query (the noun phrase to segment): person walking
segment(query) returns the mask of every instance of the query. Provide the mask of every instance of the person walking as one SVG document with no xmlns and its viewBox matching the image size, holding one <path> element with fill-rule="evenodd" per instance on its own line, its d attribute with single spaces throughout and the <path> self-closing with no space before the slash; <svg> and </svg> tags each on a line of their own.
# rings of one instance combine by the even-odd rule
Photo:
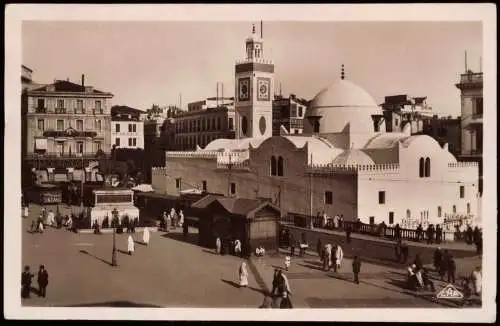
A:
<svg viewBox="0 0 500 326">
<path fill-rule="evenodd" d="M 455 262 L 454 257 L 450 254 L 448 258 L 447 265 L 447 279 L 448 283 L 450 283 L 454 284 L 455 282 L 456 263 Z"/>
<path fill-rule="evenodd" d="M 482 276 L 481 267 L 477 266 L 474 270 L 471 275 L 471 277 L 473 288 L 474 294 L 480 296 L 482 292 Z"/>
<path fill-rule="evenodd" d="M 284 267 L 285 265 L 285 270 L 288 271 L 291 264 L 291 257 L 287 255 L 286 257 L 285 255 Z"/>
<path fill-rule="evenodd" d="M 336 272 L 340 269 L 343 259 L 343 251 L 340 245 L 338 244 L 336 245 L 335 256 L 335 261 L 334 272 Z"/>
<path fill-rule="evenodd" d="M 150 240 L 150 232 L 148 227 L 145 227 L 143 233 L 143 243 L 146 245 L 148 245 Z"/>
<path fill-rule="evenodd" d="M 46 298 L 46 289 L 48 285 L 48 273 L 44 265 L 41 265 L 38 272 L 37 282 L 39 287 L 39 296 Z"/>
<path fill-rule="evenodd" d="M 131 256 L 134 251 L 135 247 L 134 241 L 132 235 L 129 235 L 128 238 L 128 252 L 129 256 L 130 254 Z"/>
<path fill-rule="evenodd" d="M 221 249 L 222 243 L 220 237 L 217 237 L 216 240 L 216 252 L 217 254 L 221 254 Z"/>
<path fill-rule="evenodd" d="M 242 249 L 242 245 L 240 240 L 238 239 L 236 239 L 234 243 L 234 254 L 238 256 L 241 256 Z"/>
<path fill-rule="evenodd" d="M 421 259 L 419 254 L 417 253 L 415 257 L 414 263 L 412 264 L 416 265 L 417 270 L 421 270 L 423 268 L 423 264 L 422 259 Z"/>
<path fill-rule="evenodd" d="M 241 287 L 239 288 L 248 286 L 248 272 L 247 267 L 245 262 L 242 262 L 239 269 L 239 286 Z"/>
<path fill-rule="evenodd" d="M 351 226 L 347 226 L 345 231 L 346 233 L 346 242 L 349 243 L 351 242 Z"/>
<path fill-rule="evenodd" d="M 21 276 L 21 297 L 24 298 L 30 298 L 31 285 L 32 279 L 34 275 L 30 273 L 30 267 L 25 265 L 24 270 L 24 271 Z"/>
<path fill-rule="evenodd" d="M 436 242 L 437 244 L 441 244 L 442 240 L 442 237 L 443 231 L 440 225 L 438 224 L 436 227 Z"/>
<path fill-rule="evenodd" d="M 183 233 L 184 239 L 187 239 L 188 233 L 189 231 L 187 223 L 183 223 L 182 227 L 183 229 Z"/>
<path fill-rule="evenodd" d="M 293 234 L 290 233 L 289 236 L 289 242 L 290 252 L 290 256 L 294 256 L 296 243 L 295 239 L 293 235 Z"/>
<path fill-rule="evenodd" d="M 436 272 L 440 273 L 441 261 L 443 257 L 442 257 L 443 255 L 440 247 L 439 247 L 435 250 L 433 260 L 433 265 L 434 267 Z"/>
<path fill-rule="evenodd" d="M 318 255 L 321 261 L 322 257 L 322 243 L 320 238 L 319 237 L 317 242 L 316 249 Z"/>
<path fill-rule="evenodd" d="M 293 308 L 293 307 L 290 296 L 292 294 L 288 279 L 285 273 L 281 273 L 281 278 L 284 280 L 281 282 L 282 298 L 280 305 L 280 309 L 289 309 Z"/>
<path fill-rule="evenodd" d="M 403 262 L 405 265 L 407 261 L 409 256 L 409 248 L 406 242 L 402 241 L 401 243 L 402 249 L 401 247 Z"/>
<path fill-rule="evenodd" d="M 361 268 L 361 262 L 360 258 L 356 255 L 353 260 L 352 265 L 352 269 L 354 277 L 354 283 L 359 284 L 359 275 Z"/>
<path fill-rule="evenodd" d="M 278 269 L 274 269 L 273 279 L 272 284 L 272 289 L 270 293 L 271 296 L 274 297 L 278 288 L 280 280 L 279 278 Z"/>
<path fill-rule="evenodd" d="M 398 239 L 397 244 L 396 242 L 395 250 L 396 260 L 399 264 L 402 260 L 402 246 L 401 239 Z"/>
</svg>

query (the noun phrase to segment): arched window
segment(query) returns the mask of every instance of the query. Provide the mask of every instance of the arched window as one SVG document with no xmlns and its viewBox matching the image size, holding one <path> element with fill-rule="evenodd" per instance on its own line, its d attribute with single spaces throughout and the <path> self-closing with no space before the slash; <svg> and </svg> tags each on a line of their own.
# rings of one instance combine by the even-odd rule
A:
<svg viewBox="0 0 500 326">
<path fill-rule="evenodd" d="M 420 158 L 419 163 L 419 176 L 420 178 L 424 177 L 425 173 L 424 168 L 424 158 Z"/>
<path fill-rule="evenodd" d="M 438 206 L 438 217 L 441 217 L 442 215 L 442 210 L 441 206 Z"/>
<path fill-rule="evenodd" d="M 314 123 L 314 133 L 319 133 L 320 131 L 320 124 L 318 120 L 315 120 Z"/>
<path fill-rule="evenodd" d="M 425 177 L 430 177 L 430 158 L 427 157 L 425 160 Z"/>
<path fill-rule="evenodd" d="M 406 215 L 409 220 L 411 217 L 411 212 L 408 208 L 406 211 Z"/>
<path fill-rule="evenodd" d="M 278 163 L 277 172 L 278 176 L 283 176 L 284 167 L 283 166 L 283 159 L 280 155 L 278 159 Z"/>
<path fill-rule="evenodd" d="M 272 156 L 271 159 L 270 163 L 271 167 L 270 165 L 271 176 L 275 176 L 277 173 L 277 161 L 275 156 Z"/>
<path fill-rule="evenodd" d="M 456 205 L 453 205 L 452 209 L 453 213 L 456 213 Z"/>
<path fill-rule="evenodd" d="M 467 203 L 467 214 L 470 214 L 471 210 L 470 203 Z"/>
</svg>

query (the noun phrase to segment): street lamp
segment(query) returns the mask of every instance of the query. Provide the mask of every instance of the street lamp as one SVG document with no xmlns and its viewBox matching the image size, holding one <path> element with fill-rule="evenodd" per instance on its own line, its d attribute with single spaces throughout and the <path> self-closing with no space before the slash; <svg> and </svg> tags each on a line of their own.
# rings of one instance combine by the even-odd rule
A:
<svg viewBox="0 0 500 326">
<path fill-rule="evenodd" d="M 118 215 L 118 212 L 116 208 L 112 211 L 113 217 L 112 223 L 113 225 L 113 239 L 112 258 L 112 266 L 116 267 L 117 265 L 116 243 L 116 228 L 115 217 L 119 216 Z"/>
</svg>

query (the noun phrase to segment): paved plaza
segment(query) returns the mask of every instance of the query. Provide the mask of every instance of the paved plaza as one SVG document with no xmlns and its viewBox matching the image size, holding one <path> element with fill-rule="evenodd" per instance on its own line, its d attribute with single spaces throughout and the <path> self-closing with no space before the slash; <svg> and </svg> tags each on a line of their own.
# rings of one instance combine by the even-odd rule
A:
<svg viewBox="0 0 500 326">
<path fill-rule="evenodd" d="M 188 241 L 183 241 L 180 229 L 167 235 L 163 232 L 152 232 L 149 247 L 136 243 L 134 255 L 130 256 L 125 253 L 127 246 L 127 234 L 115 235 L 118 252 L 118 267 L 111 267 L 112 234 L 77 234 L 61 229 L 47 228 L 43 234 L 31 234 L 27 232 L 34 217 L 38 215 L 39 207 L 31 206 L 29 219 L 23 219 L 23 253 L 22 262 L 36 272 L 40 264 L 44 264 L 49 271 L 49 284 L 46 298 L 39 298 L 34 292 L 30 299 L 23 299 L 23 305 L 42 306 L 100 306 L 199 307 L 241 307 L 256 308 L 262 303 L 264 295 L 271 286 L 274 268 L 283 266 L 284 254 L 276 256 L 273 252 L 261 259 L 253 259 L 249 271 L 249 288 L 241 289 L 236 286 L 238 279 L 238 269 L 242 259 L 232 256 L 221 256 L 196 245 L 197 229 L 191 229 Z M 361 284 L 352 283 L 351 260 L 345 259 L 339 273 L 323 272 L 318 257 L 314 255 L 307 255 L 302 258 L 292 258 L 292 266 L 287 274 L 293 293 L 292 297 L 295 308 L 371 307 L 443 307 L 447 304 L 431 299 L 436 293 L 424 292 L 417 294 L 405 290 L 403 284 L 406 277 L 404 266 L 398 269 L 363 262 L 360 276 Z M 468 275 L 474 266 L 479 265 L 479 257 L 457 259 L 458 275 Z M 434 279 L 438 291 L 447 284 Z M 142 240 L 142 233 L 135 233 L 136 241 Z"/>
</svg>

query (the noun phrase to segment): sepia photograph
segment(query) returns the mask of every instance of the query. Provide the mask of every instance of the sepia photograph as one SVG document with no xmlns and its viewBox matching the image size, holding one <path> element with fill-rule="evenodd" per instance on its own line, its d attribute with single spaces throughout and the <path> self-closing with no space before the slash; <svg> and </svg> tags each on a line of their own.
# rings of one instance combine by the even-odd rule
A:
<svg viewBox="0 0 500 326">
<path fill-rule="evenodd" d="M 496 274 L 496 17 L 493 5 L 456 5 L 372 5 L 122 5 L 11 5 L 6 9 L 5 193 L 4 296 L 6 318 L 37 319 L 82 319 L 420 321 L 495 322 Z M 423 15 L 409 15 L 410 6 Z"/>
</svg>

